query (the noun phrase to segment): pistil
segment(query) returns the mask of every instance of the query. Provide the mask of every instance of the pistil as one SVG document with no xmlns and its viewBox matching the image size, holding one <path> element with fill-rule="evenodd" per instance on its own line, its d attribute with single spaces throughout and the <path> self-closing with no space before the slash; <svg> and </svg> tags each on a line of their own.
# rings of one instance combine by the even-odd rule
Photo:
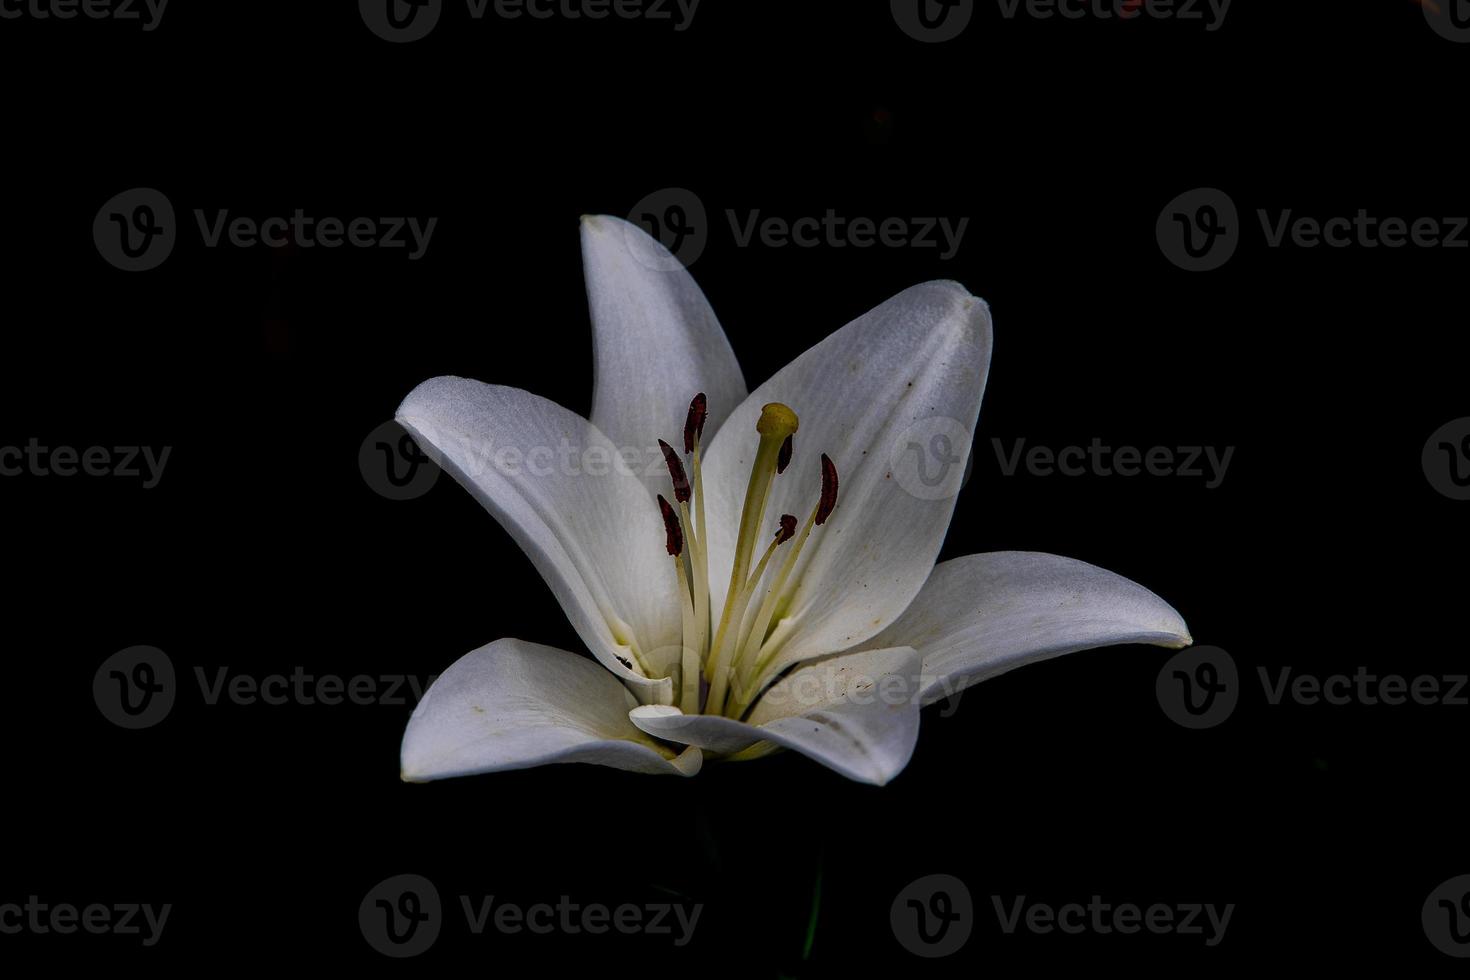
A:
<svg viewBox="0 0 1470 980">
<path fill-rule="evenodd" d="M 756 427 L 760 438 L 745 497 L 725 604 L 706 668 L 711 690 L 704 710 L 708 713 L 720 713 L 724 702 L 735 645 L 750 597 L 745 587 L 751 560 L 770 487 L 783 445 L 797 430 L 800 421 L 790 408 L 780 403 L 770 403 L 764 406 Z M 728 635 L 733 621 L 735 635 Z"/>
</svg>

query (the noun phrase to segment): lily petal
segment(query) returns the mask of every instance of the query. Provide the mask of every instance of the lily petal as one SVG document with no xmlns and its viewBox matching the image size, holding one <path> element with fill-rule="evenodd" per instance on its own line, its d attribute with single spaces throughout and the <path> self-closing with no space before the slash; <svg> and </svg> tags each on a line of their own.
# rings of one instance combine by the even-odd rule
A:
<svg viewBox="0 0 1470 980">
<path fill-rule="evenodd" d="M 905 647 L 837 655 L 798 669 L 771 687 L 752 711 L 748 723 L 714 715 L 687 715 L 671 705 L 642 705 L 629 713 L 633 723 L 650 735 L 726 755 L 758 755 L 777 746 L 795 750 L 855 781 L 883 785 L 904 768 L 913 752 L 918 733 L 922 660 L 916 650 Z"/>
<path fill-rule="evenodd" d="M 705 461 L 704 485 L 709 498 L 711 568 L 729 568 L 747 479 L 757 441 L 754 429 L 764 403 L 788 404 L 800 417 L 795 460 L 773 484 L 765 516 L 773 527 L 778 514 L 808 515 L 820 495 L 819 453 L 827 453 L 835 463 L 841 486 L 836 512 L 811 537 L 793 576 L 796 592 L 772 638 L 782 644 L 764 674 L 770 677 L 795 663 L 860 644 L 892 622 L 914 598 L 932 569 L 949 524 L 979 410 L 991 354 L 991 323 L 987 305 L 954 282 L 932 282 L 907 289 L 817 344 L 756 390 L 733 414 L 712 443 Z M 924 454 L 935 435 L 946 435 L 954 487 L 940 494 L 902 476 L 912 445 Z M 720 609 L 726 582 L 716 575 L 714 608 Z"/>
<path fill-rule="evenodd" d="M 690 274 L 666 248 L 636 225 L 610 216 L 587 216 L 582 221 L 582 250 L 595 347 L 592 422 L 620 447 L 636 447 L 653 460 L 658 460 L 657 439 L 678 443 L 692 397 L 703 391 L 709 403 L 704 439 L 710 439 L 730 412 L 747 396 L 746 384 L 732 349 L 711 306 Z M 667 476 L 658 464 L 643 479 L 662 490 Z"/>
<path fill-rule="evenodd" d="M 521 390 L 443 376 L 418 385 L 398 409 L 397 420 L 486 507 L 527 554 L 552 589 L 575 629 L 599 662 L 634 688 L 642 702 L 672 700 L 672 684 L 666 676 L 655 682 L 632 669 L 642 655 L 651 676 L 667 675 L 679 659 L 680 626 L 675 575 L 663 547 L 664 533 L 656 505 L 641 482 L 620 459 L 608 439 L 586 420 L 542 397 Z M 486 560 L 487 576 L 498 571 L 499 563 Z M 472 535 L 459 546 L 474 550 Z"/>
<path fill-rule="evenodd" d="M 1143 587 L 1119 575 L 1081 561 L 1043 553 L 1001 552 L 971 555 L 940 563 L 914 602 L 901 617 L 867 644 L 876 647 L 907 644 L 918 648 L 924 657 L 925 688 L 921 697 L 926 705 L 1014 668 L 1080 650 L 1119 644 L 1150 644 L 1182 649 L 1193 642 L 1183 618 L 1170 605 Z"/>
<path fill-rule="evenodd" d="M 703 758 L 698 748 L 676 754 L 653 741 L 628 721 L 627 712 L 636 702 L 631 693 L 596 662 L 561 649 L 503 638 L 463 656 L 434 681 L 414 711 L 404 735 L 401 752 L 402 777 L 408 781 L 423 781 L 556 763 L 587 762 L 638 772 L 695 775 Z"/>
</svg>

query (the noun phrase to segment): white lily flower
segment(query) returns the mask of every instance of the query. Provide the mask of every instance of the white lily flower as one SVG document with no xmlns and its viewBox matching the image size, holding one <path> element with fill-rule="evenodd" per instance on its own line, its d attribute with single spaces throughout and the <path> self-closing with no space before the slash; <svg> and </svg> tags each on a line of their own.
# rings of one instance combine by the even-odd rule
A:
<svg viewBox="0 0 1470 980">
<path fill-rule="evenodd" d="M 916 740 L 921 707 L 1016 666 L 1114 643 L 1186 647 L 1191 640 L 1181 615 L 1149 590 L 1084 562 L 1045 554 L 1009 552 L 972 555 L 935 565 L 958 492 L 909 492 L 894 475 L 916 425 L 932 421 L 961 427 L 953 460 L 962 473 L 991 358 L 991 321 L 986 304 L 952 281 L 910 287 L 825 339 L 749 394 L 729 343 L 702 292 L 679 262 L 638 227 L 611 217 L 589 217 L 581 227 L 594 336 L 596 380 L 591 421 L 523 390 L 445 376 L 421 384 L 401 404 L 396 419 L 485 506 L 527 552 L 594 658 L 514 639 L 501 639 L 464 656 L 439 676 L 411 716 L 400 753 L 403 779 L 418 781 L 564 762 L 591 762 L 639 772 L 695 774 L 706 756 L 747 760 L 780 748 L 795 750 L 855 780 L 883 785 L 906 766 Z M 668 468 L 646 465 L 654 445 L 661 445 Z"/>
</svg>

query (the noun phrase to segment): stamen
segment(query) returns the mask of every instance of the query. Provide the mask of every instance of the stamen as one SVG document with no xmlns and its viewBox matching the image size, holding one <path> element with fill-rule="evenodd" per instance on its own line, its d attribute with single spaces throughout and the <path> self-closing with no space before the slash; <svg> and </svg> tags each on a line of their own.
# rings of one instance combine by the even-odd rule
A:
<svg viewBox="0 0 1470 980">
<path fill-rule="evenodd" d="M 681 460 L 673 448 L 661 438 L 658 442 L 664 456 L 666 464 L 669 470 L 676 500 L 681 504 L 688 503 L 691 498 L 690 486 Z"/>
<path fill-rule="evenodd" d="M 822 479 L 821 497 L 815 520 L 817 526 L 823 525 L 835 508 L 837 500 L 838 488 L 838 476 L 834 465 L 829 457 L 825 453 L 821 455 Z"/>
<path fill-rule="evenodd" d="M 793 437 L 788 435 L 781 447 L 778 456 L 776 473 L 779 475 L 784 473 L 791 460 L 793 452 Z"/>
<path fill-rule="evenodd" d="M 667 549 L 674 563 L 678 585 L 681 617 L 680 708 L 687 713 L 697 713 L 700 675 L 699 664 L 699 650 L 693 645 L 696 639 L 695 610 L 683 557 L 683 537 L 679 521 L 665 498 L 661 494 L 657 498 L 665 524 L 667 539 Z"/>
<path fill-rule="evenodd" d="M 734 607 L 738 617 L 730 619 L 730 626 L 738 627 L 732 648 L 737 654 L 743 648 L 752 625 L 749 614 L 751 599 L 763 578 L 772 557 L 781 545 L 792 538 L 795 534 L 796 518 L 792 515 L 782 515 L 776 532 L 751 575 L 743 586 Z M 722 703 L 711 700 L 712 710 L 719 711 Z"/>
<path fill-rule="evenodd" d="M 763 576 L 770 559 L 780 545 L 789 540 L 795 535 L 796 518 L 792 515 L 782 515 L 773 539 L 768 546 L 757 565 L 744 586 L 744 592 L 752 593 Z"/>
<path fill-rule="evenodd" d="M 687 416 L 684 431 L 684 450 L 686 454 L 694 453 L 697 440 L 702 436 L 702 432 L 707 418 L 707 399 L 705 394 L 702 392 L 697 394 L 691 402 Z"/>
<path fill-rule="evenodd" d="M 807 520 L 796 542 L 766 592 L 759 609 L 742 641 L 732 669 L 735 676 L 736 695 L 731 717 L 740 718 L 759 692 L 754 687 L 776 651 L 763 649 L 771 634 L 771 625 L 778 608 L 788 605 L 791 597 L 785 588 L 804 546 L 814 526 L 824 523 L 836 507 L 838 491 L 838 477 L 835 465 L 826 454 L 821 454 L 822 489 L 819 501 Z M 748 672 L 742 669 L 747 663 L 752 665 Z"/>
<path fill-rule="evenodd" d="M 668 501 L 660 494 L 657 498 L 666 531 L 666 548 L 669 555 L 678 558 L 683 552 L 684 540 L 682 531 L 677 517 Z"/>
</svg>

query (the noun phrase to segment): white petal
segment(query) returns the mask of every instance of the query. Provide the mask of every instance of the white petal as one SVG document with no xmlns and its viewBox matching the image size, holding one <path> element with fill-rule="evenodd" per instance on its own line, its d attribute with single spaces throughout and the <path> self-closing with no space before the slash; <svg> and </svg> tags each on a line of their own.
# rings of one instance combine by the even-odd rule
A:
<svg viewBox="0 0 1470 980">
<path fill-rule="evenodd" d="M 707 299 L 686 269 L 658 242 L 634 224 L 608 216 L 588 216 L 582 220 L 582 246 L 595 349 L 592 422 L 619 446 L 636 447 L 657 460 L 657 440 L 661 438 L 682 450 L 682 433 L 690 402 L 701 391 L 707 395 L 709 412 L 704 435 L 707 441 L 747 394 L 744 379 L 729 343 Z M 658 465 L 644 480 L 662 492 L 668 477 Z"/>
<path fill-rule="evenodd" d="M 839 473 L 838 508 L 825 526 L 815 529 L 797 568 L 798 588 L 781 631 L 787 636 L 771 668 L 774 672 L 802 660 L 855 646 L 890 624 L 912 600 L 931 571 L 948 526 L 979 410 L 992 348 L 987 305 L 954 282 L 932 282 L 906 290 L 816 345 L 761 386 L 735 411 L 710 446 L 703 480 L 710 500 L 711 568 L 728 569 L 756 438 L 754 427 L 763 404 L 777 400 L 793 408 L 800 418 L 791 466 L 773 485 L 764 523 L 773 531 L 779 514 L 789 513 L 804 521 L 820 495 L 820 453 L 831 456 Z M 951 456 L 949 485 L 933 489 L 916 481 L 911 447 L 923 454 L 936 435 L 944 435 Z M 717 610 L 729 575 L 712 573 Z"/>
<path fill-rule="evenodd" d="M 596 662 L 566 651 L 513 639 L 502 639 L 469 653 L 453 664 L 433 683 L 413 713 L 402 741 L 401 762 L 404 780 L 421 781 L 566 762 L 594 763 L 637 772 L 694 775 L 703 761 L 697 749 L 677 755 L 651 740 L 628 721 L 627 712 L 636 702 L 629 691 Z"/>
<path fill-rule="evenodd" d="M 966 556 L 939 564 L 919 595 L 899 619 L 866 644 L 875 647 L 905 644 L 918 648 L 924 657 L 924 704 L 932 703 L 978 682 L 1023 665 L 1090 648 L 1122 644 L 1150 644 L 1179 648 L 1193 642 L 1183 619 L 1170 605 L 1143 587 L 1123 577 L 1084 562 L 1048 554 L 1025 552 L 999 552 Z"/>
<path fill-rule="evenodd" d="M 792 749 L 856 781 L 883 785 L 904 768 L 911 756 L 918 733 L 922 658 L 912 648 L 900 648 L 839 655 L 799 668 L 773 686 L 751 712 L 748 723 L 711 715 L 686 715 L 670 705 L 647 705 L 636 708 L 629 714 L 634 724 L 651 735 L 726 755 L 757 754 L 771 745 Z"/>
<path fill-rule="evenodd" d="M 664 549 L 664 531 L 655 501 L 601 433 L 587 421 L 552 402 L 524 391 L 447 376 L 422 383 L 399 407 L 396 418 L 439 463 L 473 493 L 524 550 L 550 586 L 582 640 L 604 666 L 636 688 L 642 701 L 669 701 L 673 693 L 669 680 L 650 681 L 629 669 L 619 658 L 637 662 L 628 645 L 635 640 L 654 676 L 666 674 L 679 657 L 680 620 L 674 569 Z M 485 547 L 486 538 L 470 530 L 445 546 L 462 548 L 472 568 L 483 568 L 489 602 L 495 576 L 503 574 L 503 558 Z"/>
</svg>

